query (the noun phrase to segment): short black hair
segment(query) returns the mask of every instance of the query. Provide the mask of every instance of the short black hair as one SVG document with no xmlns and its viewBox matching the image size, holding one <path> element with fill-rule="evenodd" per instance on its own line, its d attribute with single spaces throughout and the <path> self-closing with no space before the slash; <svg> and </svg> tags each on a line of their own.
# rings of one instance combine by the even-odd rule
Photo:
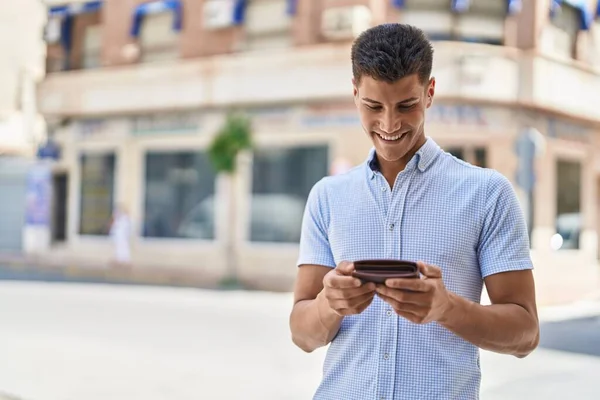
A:
<svg viewBox="0 0 600 400">
<path fill-rule="evenodd" d="M 368 76 L 374 79 L 391 83 L 410 75 L 417 74 L 421 83 L 425 83 L 430 79 L 433 60 L 433 46 L 423 31 L 414 26 L 396 23 L 389 23 L 375 26 L 363 32 L 357 37 L 352 46 L 351 55 L 353 75 L 357 85 L 363 76 Z"/>
</svg>

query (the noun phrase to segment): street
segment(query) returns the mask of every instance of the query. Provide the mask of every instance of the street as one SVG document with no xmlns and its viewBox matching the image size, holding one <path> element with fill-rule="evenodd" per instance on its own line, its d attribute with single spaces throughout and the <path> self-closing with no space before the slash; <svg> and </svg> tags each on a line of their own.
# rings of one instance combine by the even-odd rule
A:
<svg viewBox="0 0 600 400">
<path fill-rule="evenodd" d="M 254 292 L 226 292 L 154 287 L 0 281 L 0 392 L 24 400 L 107 400 L 266 399 L 310 399 L 319 380 L 324 349 L 307 355 L 292 345 L 288 329 L 288 316 L 292 299 L 290 294 Z M 598 376 L 600 357 L 561 351 L 542 347 L 529 357 L 522 359 L 482 352 L 483 380 L 481 398 L 493 400 L 506 399 L 597 399 L 599 395 Z M 565 325 L 555 321 L 548 324 L 548 347 L 556 348 Z"/>
</svg>

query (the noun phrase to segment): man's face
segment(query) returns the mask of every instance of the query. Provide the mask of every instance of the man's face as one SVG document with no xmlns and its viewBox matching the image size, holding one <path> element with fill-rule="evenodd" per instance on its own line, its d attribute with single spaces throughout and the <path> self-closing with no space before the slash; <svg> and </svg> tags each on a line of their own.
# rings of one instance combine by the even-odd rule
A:
<svg viewBox="0 0 600 400">
<path fill-rule="evenodd" d="M 433 78 L 425 84 L 420 83 L 418 76 L 414 74 L 403 78 L 391 84 L 383 81 L 378 81 L 368 76 L 361 77 L 359 85 L 354 82 L 354 96 L 363 128 L 373 142 L 378 156 L 389 162 L 402 160 L 407 161 L 406 156 L 414 153 L 425 141 L 424 128 L 425 110 L 431 106 L 435 88 L 435 82 Z"/>
</svg>

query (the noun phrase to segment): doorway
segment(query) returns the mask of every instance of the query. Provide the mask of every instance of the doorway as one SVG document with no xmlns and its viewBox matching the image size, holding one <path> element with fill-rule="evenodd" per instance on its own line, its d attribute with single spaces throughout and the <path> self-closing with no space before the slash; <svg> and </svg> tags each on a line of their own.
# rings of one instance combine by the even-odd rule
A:
<svg viewBox="0 0 600 400">
<path fill-rule="evenodd" d="M 52 236 L 52 243 L 63 242 L 66 240 L 67 232 L 67 210 L 68 188 L 68 175 L 65 173 L 62 173 L 53 175 L 53 213 Z"/>
</svg>

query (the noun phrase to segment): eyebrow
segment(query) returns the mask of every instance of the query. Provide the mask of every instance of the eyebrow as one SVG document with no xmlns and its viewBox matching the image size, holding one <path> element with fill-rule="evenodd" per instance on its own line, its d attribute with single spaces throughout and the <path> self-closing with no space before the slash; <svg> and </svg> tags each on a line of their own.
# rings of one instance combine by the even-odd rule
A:
<svg viewBox="0 0 600 400">
<path fill-rule="evenodd" d="M 406 99 L 399 102 L 397 104 L 401 105 L 414 102 L 415 101 L 420 99 L 417 97 L 411 97 L 413 98 Z M 381 103 L 377 101 L 366 97 L 363 97 L 362 100 L 367 102 L 376 104 L 380 104 Z"/>
</svg>

